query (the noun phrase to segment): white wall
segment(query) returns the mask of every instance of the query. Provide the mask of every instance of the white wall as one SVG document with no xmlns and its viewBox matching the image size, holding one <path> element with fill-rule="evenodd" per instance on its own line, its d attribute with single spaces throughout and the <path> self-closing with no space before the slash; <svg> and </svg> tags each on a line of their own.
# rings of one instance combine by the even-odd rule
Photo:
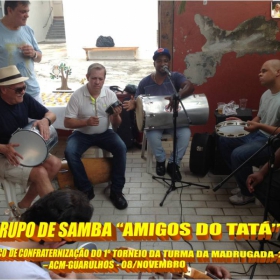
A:
<svg viewBox="0 0 280 280">
<path fill-rule="evenodd" d="M 0 20 L 3 16 L 4 18 L 4 1 L 0 1 L 1 8 L 0 9 Z"/>
<path fill-rule="evenodd" d="M 49 1 L 38 1 L 30 0 L 31 3 L 29 7 L 30 11 L 29 13 L 29 17 L 27 23 L 34 31 L 36 40 L 39 42 L 44 41 L 50 25 L 52 22 L 52 18 L 50 18 L 46 27 L 44 27 L 47 22 L 50 12 L 50 5 L 51 5 Z"/>
<path fill-rule="evenodd" d="M 137 57 L 140 59 L 151 59 L 153 53 L 157 47 L 158 12 L 157 13 L 158 1 L 156 0 L 106 0 L 100 1 L 80 0 L 76 2 L 67 0 L 63 0 L 63 5 L 68 56 L 85 57 L 85 53 L 82 46 L 95 47 L 96 40 L 100 35 L 107 36 L 111 36 L 114 40 L 116 46 L 126 47 L 131 46 L 139 47 Z"/>
<path fill-rule="evenodd" d="M 62 0 L 60 1 L 52 1 L 53 7 L 53 15 L 56 16 L 60 17 L 63 16 L 63 9 Z"/>
</svg>

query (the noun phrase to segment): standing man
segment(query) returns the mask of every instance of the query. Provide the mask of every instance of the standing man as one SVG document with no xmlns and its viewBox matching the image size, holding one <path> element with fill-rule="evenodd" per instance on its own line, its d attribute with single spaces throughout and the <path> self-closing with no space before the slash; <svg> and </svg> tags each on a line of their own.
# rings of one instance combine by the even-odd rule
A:
<svg viewBox="0 0 280 280">
<path fill-rule="evenodd" d="M 220 137 L 219 142 L 219 148 L 225 161 L 232 171 L 236 169 L 261 148 L 265 145 L 270 135 L 279 133 L 280 119 L 280 60 L 267 60 L 262 66 L 259 75 L 260 83 L 268 88 L 261 97 L 259 110 L 257 116 L 252 121 L 248 121 L 244 129 L 251 133 L 243 137 L 237 138 L 230 138 Z M 248 176 L 253 173 L 252 167 L 263 165 L 268 159 L 271 152 L 273 152 L 269 146 L 255 156 L 235 174 L 235 178 L 240 189 L 235 189 L 231 192 L 234 195 L 229 198 L 230 202 L 235 205 L 243 205 L 254 201 L 254 197 L 252 193 L 249 192 L 246 186 L 246 181 Z M 237 117 L 231 117 L 226 120 L 239 120 Z"/>
<path fill-rule="evenodd" d="M 26 81 L 27 87 L 26 93 L 30 94 L 34 98 L 42 104 L 39 85 L 36 79 L 34 68 L 34 62 L 40 62 L 42 58 L 42 54 L 39 48 L 32 29 L 28 26 L 26 24 L 29 12 L 30 1 L 5 1 L 4 8 L 5 15 L 0 22 L 0 67 L 5 67 L 11 65 L 16 65 L 22 76 L 30 78 Z"/>
<path fill-rule="evenodd" d="M 137 89 L 135 97 L 136 99 L 139 95 L 162 96 L 171 96 L 175 93 L 165 70 L 169 68 L 171 56 L 169 50 L 165 48 L 160 48 L 155 51 L 153 56 L 155 71 L 148 76 L 141 80 Z M 168 129 L 155 129 L 146 131 L 147 140 L 156 158 L 156 173 L 160 176 L 164 176 L 166 171 L 165 165 L 166 155 L 162 145 L 161 139 L 164 132 L 173 135 L 173 128 Z M 180 163 L 186 151 L 189 141 L 191 133 L 189 127 L 183 127 L 177 128 L 177 140 L 176 163 L 173 162 L 173 151 L 169 158 L 167 166 L 167 172 L 172 178 L 173 166 L 175 164 L 175 181 L 181 181 L 182 177 L 179 169 Z M 171 79 L 173 82 L 176 90 L 179 94 L 180 98 L 182 99 L 192 94 L 194 90 L 194 88 L 190 81 L 187 80 L 185 76 L 177 72 L 171 72 Z M 132 110 L 136 108 L 136 100 L 131 100 L 129 101 L 125 101 L 123 107 L 128 110 Z"/>
<path fill-rule="evenodd" d="M 61 166 L 61 160 L 50 154 L 43 163 L 34 167 L 27 167 L 19 165 L 20 161 L 23 157 L 14 149 L 20 145 L 20 143 L 9 143 L 12 134 L 19 128 L 24 128 L 28 123 L 28 118 L 36 120 L 33 125 L 39 129 L 41 135 L 44 139 L 48 140 L 50 136 L 50 131 L 49 127 L 56 119 L 55 115 L 29 95 L 25 93 L 27 87 L 25 83 L 28 79 L 27 77 L 22 77 L 16 66 L 12 65 L 0 69 L 0 177 L 4 178 L 15 183 L 25 186 L 29 185 L 28 191 L 22 200 L 18 204 L 19 208 L 28 208 L 37 195 L 42 197 L 48 193 L 53 191 L 51 181 L 57 174 Z M 34 151 L 38 153 L 40 152 L 34 148 Z"/>
<path fill-rule="evenodd" d="M 75 185 L 78 189 L 86 194 L 89 200 L 94 199 L 94 190 L 86 174 L 85 169 L 81 160 L 81 156 L 86 150 L 92 146 L 97 146 L 110 152 L 113 154 L 112 178 L 112 182 L 110 194 L 110 198 L 115 207 L 119 209 L 125 209 L 128 204 L 122 193 L 125 182 L 126 154 L 126 147 L 124 143 L 111 127 L 116 128 L 121 124 L 120 114 L 122 110 L 122 106 L 118 106 L 113 109 L 113 114 L 109 115 L 105 112 L 108 107 L 117 101 L 116 94 L 107 88 L 103 87 L 106 75 L 106 71 L 105 66 L 95 63 L 89 66 L 86 76 L 88 83 L 73 93 L 66 108 L 64 124 L 65 128 L 76 129 L 68 139 L 65 154 L 70 169 L 73 175 Z"/>
</svg>

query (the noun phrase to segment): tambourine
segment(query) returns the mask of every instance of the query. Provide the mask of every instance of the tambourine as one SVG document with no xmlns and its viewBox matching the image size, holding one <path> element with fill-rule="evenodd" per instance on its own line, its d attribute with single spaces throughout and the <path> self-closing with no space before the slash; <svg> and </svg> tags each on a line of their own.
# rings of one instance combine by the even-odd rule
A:
<svg viewBox="0 0 280 280">
<path fill-rule="evenodd" d="M 110 115 L 112 115 L 114 113 L 113 109 L 119 106 L 122 106 L 122 104 L 118 99 L 117 101 L 113 103 L 107 108 L 105 112 Z"/>
<path fill-rule="evenodd" d="M 223 137 L 232 138 L 236 138 L 245 136 L 249 134 L 249 132 L 245 130 L 244 129 L 247 123 L 243 121 L 239 120 L 228 120 L 230 121 L 226 121 L 219 123 L 215 126 L 215 130 L 217 134 L 218 135 Z"/>
</svg>

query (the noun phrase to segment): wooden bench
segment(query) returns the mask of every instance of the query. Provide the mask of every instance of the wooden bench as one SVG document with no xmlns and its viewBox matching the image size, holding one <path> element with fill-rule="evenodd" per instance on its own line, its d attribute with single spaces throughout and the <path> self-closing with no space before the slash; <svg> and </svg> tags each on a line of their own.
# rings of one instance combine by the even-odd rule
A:
<svg viewBox="0 0 280 280">
<path fill-rule="evenodd" d="M 89 51 L 95 52 L 99 52 L 122 51 L 122 52 L 127 51 L 133 51 L 134 59 L 135 61 L 136 59 L 136 52 L 138 48 L 139 47 L 88 47 L 90 48 L 84 47 L 83 49 L 85 50 L 86 54 L 86 58 L 87 62 L 89 60 L 89 56 L 88 55 Z"/>
</svg>

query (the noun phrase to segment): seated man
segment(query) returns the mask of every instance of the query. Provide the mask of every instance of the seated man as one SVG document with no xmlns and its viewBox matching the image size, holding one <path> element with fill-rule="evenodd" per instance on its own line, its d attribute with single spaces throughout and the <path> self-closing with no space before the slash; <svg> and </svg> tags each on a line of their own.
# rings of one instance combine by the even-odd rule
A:
<svg viewBox="0 0 280 280">
<path fill-rule="evenodd" d="M 20 145 L 20 143 L 9 143 L 12 134 L 19 128 L 24 128 L 28 123 L 28 118 L 36 119 L 33 125 L 38 128 L 43 138 L 47 140 L 50 135 L 49 126 L 54 122 L 56 118 L 55 114 L 51 112 L 28 94 L 25 94 L 26 86 L 24 82 L 29 78 L 22 77 L 16 66 L 12 65 L 4 68 L 0 68 L 0 143 L 0 177 L 4 178 L 11 182 L 18 183 L 23 186 L 30 185 L 26 194 L 22 200 L 18 204 L 18 208 L 28 208 L 37 195 L 41 197 L 54 190 L 50 181 L 55 177 L 61 166 L 61 160 L 51 155 L 40 165 L 33 167 L 28 167 L 20 166 L 20 159 L 24 158 L 14 149 Z"/>
<path fill-rule="evenodd" d="M 174 94 L 173 88 L 166 71 L 170 65 L 171 56 L 169 50 L 164 48 L 160 48 L 155 51 L 153 56 L 155 71 L 148 76 L 141 80 L 137 89 L 135 97 L 136 99 L 139 95 L 162 96 L 170 96 Z M 167 172 L 172 178 L 173 170 L 173 165 L 175 165 L 175 180 L 180 182 L 182 178 L 179 169 L 180 163 L 186 151 L 189 141 L 191 133 L 187 125 L 186 127 L 177 128 L 177 151 L 173 151 L 169 158 L 167 166 Z M 160 176 L 164 176 L 166 171 L 165 165 L 166 155 L 161 142 L 162 135 L 164 132 L 173 135 L 173 127 L 169 129 L 155 129 L 146 131 L 147 140 L 157 161 L 156 166 L 156 173 Z M 178 93 L 179 91 L 180 98 L 182 99 L 192 94 L 194 90 L 193 86 L 190 81 L 187 80 L 185 76 L 177 72 L 171 72 L 171 78 Z M 128 100 L 130 101 L 125 101 L 123 107 L 128 110 L 132 110 L 136 108 L 136 100 Z M 173 162 L 173 152 L 176 152 L 176 163 Z"/>
<path fill-rule="evenodd" d="M 232 171 L 236 169 L 261 148 L 267 142 L 268 138 L 271 134 L 277 134 L 280 130 L 276 128 L 280 125 L 280 60 L 267 60 L 263 65 L 259 74 L 259 78 L 262 85 L 266 86 L 268 90 L 264 92 L 261 98 L 259 110 L 257 116 L 252 121 L 248 121 L 247 125 L 244 129 L 251 133 L 243 137 L 237 138 L 231 138 L 219 137 L 219 148 L 225 161 Z M 243 205 L 254 201 L 254 196 L 246 189 L 246 180 L 249 175 L 252 174 L 252 167 L 262 165 L 267 161 L 270 154 L 270 149 L 268 148 L 263 150 L 245 165 L 235 174 L 235 178 L 240 189 L 241 190 L 234 190 L 234 195 L 229 198 L 230 202 L 235 205 Z M 239 118 L 231 117 L 226 120 L 238 119 Z"/>
<path fill-rule="evenodd" d="M 116 94 L 107 88 L 103 87 L 106 75 L 106 70 L 103 65 L 96 63 L 89 66 L 86 77 L 89 82 L 73 93 L 66 108 L 64 124 L 65 128 L 76 129 L 68 139 L 65 154 L 70 169 L 73 175 L 75 185 L 78 189 L 86 194 L 89 200 L 95 197 L 93 187 L 87 177 L 85 169 L 81 160 L 81 156 L 86 150 L 92 146 L 97 146 L 110 152 L 113 154 L 113 163 L 112 170 L 110 198 L 115 207 L 119 209 L 125 209 L 127 206 L 127 202 L 122 193 L 125 182 L 126 154 L 126 146 L 119 136 L 114 131 L 112 127 L 118 127 L 121 122 L 120 114 L 122 110 L 121 106 L 113 108 L 113 114 L 109 116 L 105 111 L 109 106 L 117 101 Z"/>
<path fill-rule="evenodd" d="M 26 212 L 21 215 L 20 221 L 27 222 L 25 223 L 34 222 L 37 226 L 41 222 L 49 223 L 54 222 L 60 223 L 65 222 L 69 223 L 74 222 L 90 222 L 93 212 L 93 208 L 88 199 L 80 192 L 76 190 L 65 189 L 52 192 L 35 202 Z M 42 268 L 40 262 L 18 261 L 0 261 L 0 279 L 50 279 L 50 275 L 56 275 L 52 272 L 50 273 Z M 36 242 L 32 240 L 24 242 L 13 241 L 9 242 L 0 242 L 0 248 L 10 250 L 14 248 L 21 249 L 55 249 L 60 247 L 67 243 L 66 241 L 44 241 Z M 76 276 L 74 272 L 72 276 Z"/>
<path fill-rule="evenodd" d="M 270 188 L 269 192 L 268 203 L 268 210 L 275 219 L 280 223 L 280 164 L 280 149 L 279 147 L 275 154 L 274 170 L 272 178 L 271 185 L 269 185 L 269 177 L 267 176 L 269 172 L 269 165 L 267 162 L 259 171 L 252 174 L 247 178 L 246 184 L 249 192 L 253 194 L 260 200 L 263 205 L 265 205 L 265 201 L 267 192 L 267 188 Z"/>
</svg>

